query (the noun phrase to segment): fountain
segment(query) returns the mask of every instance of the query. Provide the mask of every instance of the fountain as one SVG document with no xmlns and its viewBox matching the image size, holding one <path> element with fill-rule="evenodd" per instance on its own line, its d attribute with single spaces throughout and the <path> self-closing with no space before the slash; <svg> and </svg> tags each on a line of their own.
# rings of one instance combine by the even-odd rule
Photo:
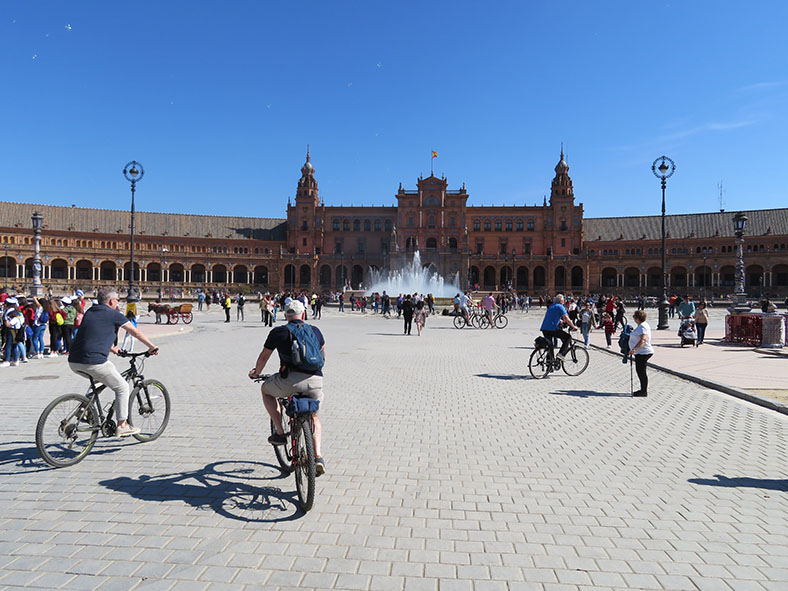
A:
<svg viewBox="0 0 788 591">
<path fill-rule="evenodd" d="M 420 252 L 416 251 L 411 262 L 400 269 L 384 270 L 369 269 L 370 287 L 366 290 L 368 294 L 376 292 L 381 294 L 384 290 L 389 294 L 395 297 L 399 294 L 413 293 L 430 294 L 437 298 L 452 298 L 460 291 L 459 284 L 459 273 L 455 274 L 451 281 L 447 282 L 440 274 L 422 266 Z"/>
</svg>

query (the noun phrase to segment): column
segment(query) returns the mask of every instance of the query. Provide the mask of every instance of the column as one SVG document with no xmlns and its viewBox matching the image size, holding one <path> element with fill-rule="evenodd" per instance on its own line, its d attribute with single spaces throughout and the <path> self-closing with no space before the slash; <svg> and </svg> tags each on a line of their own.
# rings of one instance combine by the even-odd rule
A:
<svg viewBox="0 0 788 591">
<path fill-rule="evenodd" d="M 209 283 L 213 283 L 213 279 L 212 270 L 208 270 L 206 271 L 207 281 L 205 282 Z"/>
<path fill-rule="evenodd" d="M 230 270 L 227 271 L 227 275 L 228 283 L 230 284 L 234 283 L 234 271 Z"/>
<path fill-rule="evenodd" d="M 623 273 L 617 273 L 617 287 L 623 287 L 624 283 L 624 277 Z"/>
<path fill-rule="evenodd" d="M 186 269 L 184 272 L 184 279 L 186 283 L 191 283 L 192 280 L 191 275 L 191 271 L 190 269 Z"/>
<path fill-rule="evenodd" d="M 689 273 L 688 282 L 688 286 L 691 287 L 696 287 L 695 276 L 694 270 L 693 272 Z"/>
<path fill-rule="evenodd" d="M 51 279 L 51 265 L 47 265 L 43 268 L 44 272 L 44 277 L 42 278 Z"/>
</svg>

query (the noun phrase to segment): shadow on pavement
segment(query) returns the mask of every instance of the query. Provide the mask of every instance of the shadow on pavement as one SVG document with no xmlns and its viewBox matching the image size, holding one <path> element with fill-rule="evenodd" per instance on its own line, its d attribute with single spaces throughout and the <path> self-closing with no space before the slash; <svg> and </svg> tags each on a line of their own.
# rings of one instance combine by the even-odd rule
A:
<svg viewBox="0 0 788 591">
<path fill-rule="evenodd" d="M 529 377 L 524 375 L 508 374 L 493 374 L 486 373 L 482 374 L 475 374 L 475 377 L 489 378 L 493 379 L 504 380 L 523 380 L 530 379 Z"/>
<path fill-rule="evenodd" d="M 285 478 L 278 467 L 260 462 L 230 460 L 211 463 L 200 469 L 178 473 L 154 476 L 142 475 L 136 478 L 124 476 L 98 482 L 109 489 L 125 493 L 137 499 L 156 502 L 181 501 L 199 509 L 212 509 L 218 514 L 230 519 L 258 523 L 292 521 L 303 515 L 296 501 L 295 481 L 291 480 L 292 492 L 284 492 L 279 488 L 267 485 L 268 481 Z M 264 476 L 256 470 L 263 468 L 276 469 L 278 476 Z"/>
<path fill-rule="evenodd" d="M 703 479 L 699 478 L 689 479 L 688 482 L 695 484 L 713 486 L 737 488 L 739 487 L 754 488 L 758 488 L 767 490 L 788 491 L 788 479 L 762 479 L 743 477 L 730 478 L 723 475 L 716 474 L 713 479 Z"/>
<path fill-rule="evenodd" d="M 556 395 L 572 396 L 584 398 L 591 397 L 631 397 L 630 393 L 619 393 L 597 392 L 586 390 L 559 390 L 550 393 Z"/>
<path fill-rule="evenodd" d="M 8 475 L 37 472 L 57 469 L 48 465 L 42 460 L 34 443 L 26 441 L 16 441 L 0 444 L 0 475 Z M 119 450 L 121 446 L 102 447 L 97 443 L 88 456 L 112 453 Z M 15 445 L 21 446 L 13 448 L 7 447 Z M 15 466 L 20 469 L 13 469 L 12 466 Z"/>
</svg>

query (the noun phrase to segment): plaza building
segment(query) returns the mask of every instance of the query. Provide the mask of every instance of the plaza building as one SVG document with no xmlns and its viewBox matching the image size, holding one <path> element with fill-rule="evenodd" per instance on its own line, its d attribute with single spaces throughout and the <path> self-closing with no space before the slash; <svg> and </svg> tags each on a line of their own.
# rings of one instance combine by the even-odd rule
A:
<svg viewBox="0 0 788 591">
<path fill-rule="evenodd" d="M 483 290 L 513 289 L 533 295 L 561 291 L 580 293 L 601 292 L 658 295 L 661 291 L 661 217 L 584 218 L 582 203 L 576 203 L 569 167 L 562 150 L 551 184 L 550 197 L 537 206 L 471 206 L 466 186 L 451 190 L 446 177 L 418 177 L 414 191 L 399 186 L 393 206 L 328 206 L 320 199 L 315 170 L 308 152 L 293 201 L 288 200 L 285 218 L 236 217 L 136 212 L 134 270 L 130 261 L 130 213 L 126 211 L 0 202 L 0 280 L 23 291 L 32 283 L 33 253 L 32 212 L 37 211 L 44 217 L 41 248 L 44 286 L 56 293 L 92 290 L 102 285 L 125 285 L 132 271 L 143 292 L 192 293 L 198 289 L 273 291 L 284 289 L 332 290 L 369 284 L 370 271 L 403 266 L 418 250 L 423 264 L 448 278 L 458 274 L 462 286 L 478 285 Z M 717 297 L 734 292 L 736 254 L 732 212 L 667 215 L 666 237 L 668 288 L 671 292 Z M 762 293 L 781 298 L 788 295 L 788 209 L 746 211 L 749 221 L 744 246 L 747 291 L 752 297 Z"/>
</svg>

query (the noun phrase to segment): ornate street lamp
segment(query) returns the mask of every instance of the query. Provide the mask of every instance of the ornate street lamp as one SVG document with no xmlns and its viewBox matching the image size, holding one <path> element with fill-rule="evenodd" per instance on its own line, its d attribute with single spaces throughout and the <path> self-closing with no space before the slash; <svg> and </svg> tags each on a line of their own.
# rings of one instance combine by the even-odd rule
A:
<svg viewBox="0 0 788 591">
<path fill-rule="evenodd" d="M 7 291 L 8 287 L 8 246 L 6 243 L 4 246 L 4 263 L 5 267 L 4 282 L 4 286 Z"/>
<path fill-rule="evenodd" d="M 40 254 L 40 244 L 43 225 L 43 216 L 38 212 L 34 212 L 32 216 L 32 224 L 34 232 L 34 253 L 32 269 L 33 279 L 31 293 L 34 297 L 42 297 L 43 291 L 41 278 L 42 272 L 42 266 Z"/>
<path fill-rule="evenodd" d="M 662 198 L 661 223 L 662 277 L 662 299 L 659 303 L 659 320 L 657 330 L 664 330 L 669 328 L 668 319 L 667 279 L 666 262 L 666 249 L 665 245 L 666 239 L 665 219 L 666 211 L 665 195 L 666 191 L 666 180 L 674 174 L 676 166 L 674 162 L 669 158 L 663 155 L 662 157 L 656 159 L 652 165 L 652 171 L 655 176 L 661 180 Z"/>
<path fill-rule="evenodd" d="M 131 184 L 131 215 L 130 238 L 130 271 L 128 283 L 127 302 L 134 302 L 139 299 L 134 282 L 135 269 L 134 266 L 134 253 L 135 195 L 136 183 L 141 180 L 144 175 L 144 170 L 141 164 L 135 161 L 131 161 L 124 167 L 123 172 L 124 176 Z"/>
<path fill-rule="evenodd" d="M 739 211 L 733 218 L 734 230 L 737 243 L 737 248 L 736 253 L 737 257 L 736 272 L 736 292 L 734 298 L 735 305 L 734 310 L 735 313 L 745 313 L 750 311 L 750 307 L 747 303 L 747 296 L 745 288 L 745 270 L 743 258 L 743 237 L 746 230 L 748 219 L 746 215 Z"/>
<path fill-rule="evenodd" d="M 163 292 L 163 277 L 164 273 L 163 264 L 164 254 L 169 252 L 167 248 L 162 246 L 160 252 L 160 284 L 158 292 L 158 300 L 160 304 L 163 300 L 162 298 Z"/>
</svg>

